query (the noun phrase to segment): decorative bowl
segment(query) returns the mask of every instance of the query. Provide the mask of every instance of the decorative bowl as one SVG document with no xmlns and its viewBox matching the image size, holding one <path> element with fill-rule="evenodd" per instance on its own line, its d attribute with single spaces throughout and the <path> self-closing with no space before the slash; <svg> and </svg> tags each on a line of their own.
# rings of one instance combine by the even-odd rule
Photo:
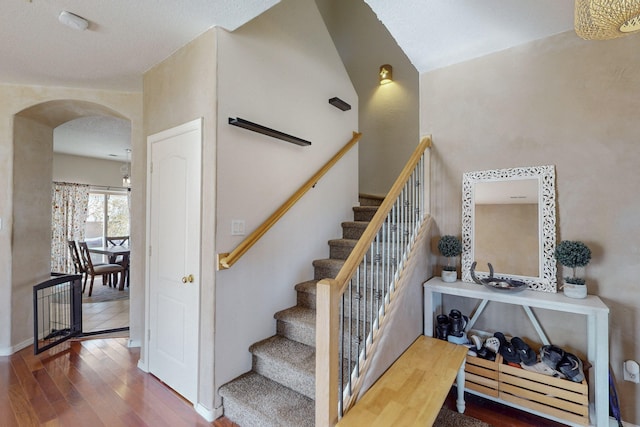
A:
<svg viewBox="0 0 640 427">
<path fill-rule="evenodd" d="M 527 284 L 524 282 L 519 280 L 504 278 L 486 278 L 481 280 L 482 284 L 486 287 L 496 291 L 519 292 L 527 289 Z"/>
</svg>

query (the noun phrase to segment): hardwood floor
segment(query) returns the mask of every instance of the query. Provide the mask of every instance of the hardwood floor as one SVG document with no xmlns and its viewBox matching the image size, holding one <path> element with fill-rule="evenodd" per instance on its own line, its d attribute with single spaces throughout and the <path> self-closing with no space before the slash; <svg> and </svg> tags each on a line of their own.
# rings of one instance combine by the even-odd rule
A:
<svg viewBox="0 0 640 427">
<path fill-rule="evenodd" d="M 114 338 L 67 342 L 38 356 L 34 356 L 31 346 L 11 356 L 0 357 L 0 427 L 33 426 L 62 427 L 169 426 L 174 427 L 193 426 L 238 427 L 223 417 L 210 424 L 196 413 L 193 407 L 154 377 L 141 371 L 137 367 L 140 349 L 127 347 L 127 338 Z M 484 421 L 496 427 L 545 426 L 561 426 L 555 423 L 468 395 L 466 414 Z M 450 393 L 445 405 L 455 410 L 455 397 Z"/>
</svg>

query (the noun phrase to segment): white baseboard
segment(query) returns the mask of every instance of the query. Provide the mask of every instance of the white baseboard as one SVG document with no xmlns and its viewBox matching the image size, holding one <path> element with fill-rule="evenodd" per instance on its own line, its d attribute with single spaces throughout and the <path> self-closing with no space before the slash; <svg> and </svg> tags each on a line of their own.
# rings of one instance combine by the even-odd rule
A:
<svg viewBox="0 0 640 427">
<path fill-rule="evenodd" d="M 0 356 L 9 356 L 33 344 L 33 340 L 34 339 L 30 338 L 18 344 L 8 347 L 0 348 Z"/>
<path fill-rule="evenodd" d="M 129 339 L 127 344 L 129 348 L 134 348 L 141 347 L 141 343 L 140 340 Z"/>
<path fill-rule="evenodd" d="M 138 369 L 139 369 L 146 373 L 149 373 L 148 365 L 147 364 L 144 360 L 140 359 L 139 358 L 137 365 Z"/>
<path fill-rule="evenodd" d="M 209 409 L 198 403 L 198 404 L 195 405 L 195 409 L 197 413 L 201 416 L 208 422 L 212 422 L 219 417 L 215 415 L 217 411 Z"/>
</svg>

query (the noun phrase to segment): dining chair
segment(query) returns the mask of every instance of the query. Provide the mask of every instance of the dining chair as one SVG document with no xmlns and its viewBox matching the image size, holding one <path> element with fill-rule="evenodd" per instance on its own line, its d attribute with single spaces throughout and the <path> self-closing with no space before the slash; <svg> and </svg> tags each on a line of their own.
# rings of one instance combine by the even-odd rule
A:
<svg viewBox="0 0 640 427">
<path fill-rule="evenodd" d="M 78 242 L 82 258 L 86 271 L 87 276 L 91 276 L 88 296 L 91 296 L 95 276 L 114 275 L 114 282 L 118 273 L 123 274 L 125 273 L 125 268 L 119 264 L 108 264 L 94 265 L 91 258 L 88 246 L 86 242 Z M 82 291 L 85 291 L 87 278 L 85 280 Z"/>
<path fill-rule="evenodd" d="M 87 276 L 85 267 L 80 257 L 76 244 L 74 240 L 68 240 L 68 245 L 71 258 L 73 263 L 74 269 L 76 274 L 80 274 L 83 281 L 84 286 L 86 286 Z"/>
<path fill-rule="evenodd" d="M 106 238 L 107 246 L 127 246 L 129 243 L 129 236 L 107 236 Z M 110 263 L 116 263 L 122 265 L 126 270 L 126 286 L 129 287 L 129 264 L 130 260 L 122 256 L 118 256 L 110 260 Z"/>
<path fill-rule="evenodd" d="M 111 237 L 107 236 L 106 238 L 107 246 L 123 246 L 128 244 L 129 242 L 129 236 L 113 236 Z"/>
</svg>

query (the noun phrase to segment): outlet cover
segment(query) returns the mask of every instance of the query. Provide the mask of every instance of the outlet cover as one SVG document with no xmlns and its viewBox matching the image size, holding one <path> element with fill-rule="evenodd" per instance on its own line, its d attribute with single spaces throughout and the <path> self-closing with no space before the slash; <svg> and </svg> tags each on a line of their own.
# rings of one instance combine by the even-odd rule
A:
<svg viewBox="0 0 640 427">
<path fill-rule="evenodd" d="M 246 235 L 245 230 L 245 221 L 243 220 L 232 220 L 231 229 L 231 235 L 242 236 Z"/>
</svg>

